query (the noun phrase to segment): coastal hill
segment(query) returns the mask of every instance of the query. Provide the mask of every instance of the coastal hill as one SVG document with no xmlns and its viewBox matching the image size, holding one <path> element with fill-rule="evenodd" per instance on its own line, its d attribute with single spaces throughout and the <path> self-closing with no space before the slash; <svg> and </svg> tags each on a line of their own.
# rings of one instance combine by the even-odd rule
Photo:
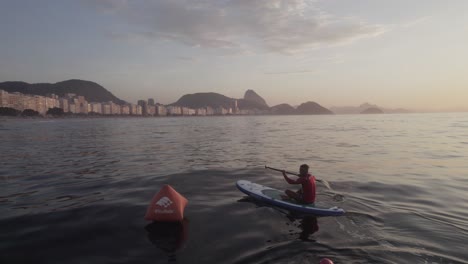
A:
<svg viewBox="0 0 468 264">
<path fill-rule="evenodd" d="M 283 115 L 291 115 L 295 114 L 296 109 L 290 105 L 288 104 L 278 104 L 280 105 L 272 106 L 270 110 L 272 114 Z"/>
<path fill-rule="evenodd" d="M 281 104 L 274 106 L 270 108 L 270 112 L 271 114 L 280 115 L 315 115 L 330 114 L 334 114 L 333 112 L 315 102 L 307 102 L 300 105 L 296 108 L 295 108 L 288 104 Z"/>
<path fill-rule="evenodd" d="M 47 83 L 41 83 L 31 84 L 24 82 L 4 82 L 0 83 L 0 89 L 9 92 L 9 93 L 18 92 L 25 94 L 38 95 L 44 96 L 48 94 L 55 94 L 59 96 L 64 96 L 64 94 L 71 93 L 84 96 L 89 102 L 105 102 L 112 101 L 118 104 L 125 104 L 126 102 L 118 98 L 99 84 L 89 81 L 75 79 L 54 83 L 55 84 Z"/>
<path fill-rule="evenodd" d="M 177 102 L 170 104 L 173 105 L 186 107 L 193 108 L 199 108 L 209 106 L 214 108 L 219 107 L 232 107 L 234 103 L 235 99 L 227 97 L 223 95 L 216 93 L 208 92 L 210 93 L 201 93 L 189 94 L 183 95 Z"/>
<path fill-rule="evenodd" d="M 330 110 L 337 114 L 360 114 L 367 109 L 372 108 L 376 108 L 381 110 L 385 113 L 410 113 L 411 111 L 404 109 L 401 108 L 395 109 L 381 107 L 374 104 L 366 103 L 364 103 L 359 106 L 353 106 L 335 107 L 331 107 Z"/>
<path fill-rule="evenodd" d="M 308 114 L 333 114 L 333 112 L 326 108 L 322 106 L 315 102 L 311 102 L 309 101 L 298 106 L 295 111 L 295 114 L 307 115 Z"/>
<path fill-rule="evenodd" d="M 372 107 L 368 108 L 361 112 L 361 114 L 382 114 L 385 112 L 380 109 L 376 107 Z"/>
<path fill-rule="evenodd" d="M 254 91 L 249 89 L 249 90 L 246 91 L 244 96 L 244 100 L 241 100 L 241 105 L 246 105 L 248 109 L 249 108 L 267 109 L 269 108 L 265 100 Z"/>
<path fill-rule="evenodd" d="M 247 109 L 270 110 L 264 99 L 257 94 L 252 90 L 248 90 L 245 94 L 244 99 L 238 99 L 230 98 L 220 94 L 216 93 L 199 93 L 183 95 L 179 100 L 174 103 L 170 104 L 171 105 L 182 106 L 192 108 L 197 108 L 209 106 L 214 108 L 219 107 L 231 108 L 234 107 L 235 102 L 237 99 L 238 107 L 242 109 Z"/>
<path fill-rule="evenodd" d="M 179 100 L 169 105 L 182 106 L 192 108 L 211 107 L 215 108 L 218 107 L 233 108 L 236 100 L 240 109 L 257 110 L 261 110 L 265 113 L 280 115 L 295 115 L 293 114 L 306 115 L 335 114 L 331 111 L 315 102 L 307 102 L 302 104 L 296 108 L 293 107 L 288 104 L 282 104 L 274 106 L 270 108 L 264 99 L 252 90 L 247 90 L 243 99 L 235 99 L 216 93 L 201 93 L 189 94 L 182 96 Z"/>
</svg>

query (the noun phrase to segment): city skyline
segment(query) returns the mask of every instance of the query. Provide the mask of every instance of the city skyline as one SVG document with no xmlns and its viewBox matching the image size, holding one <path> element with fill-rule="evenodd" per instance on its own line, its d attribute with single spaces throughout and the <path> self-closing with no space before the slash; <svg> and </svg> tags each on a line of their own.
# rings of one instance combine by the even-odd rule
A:
<svg viewBox="0 0 468 264">
<path fill-rule="evenodd" d="M 236 115 L 246 115 L 269 114 L 269 112 L 256 109 L 242 109 L 237 106 L 237 100 L 234 100 L 232 106 L 228 107 L 221 106 L 217 107 L 206 106 L 202 107 L 194 108 L 183 106 L 162 105 L 158 103 L 152 98 L 138 100 L 138 104 L 134 104 L 126 102 L 119 104 L 112 101 L 102 102 L 90 101 L 83 95 L 72 93 L 67 93 L 62 96 L 54 94 L 43 95 L 31 94 L 25 94 L 18 92 L 14 92 L 10 93 L 0 89 L 0 109 L 4 110 L 7 115 L 14 113 L 13 115 L 18 115 L 25 111 L 34 111 L 43 116 L 49 115 L 49 110 L 61 109 L 62 114 L 74 114 L 116 116 L 114 115 L 131 116 L 191 116 Z M 16 110 L 16 113 L 9 110 Z"/>
<path fill-rule="evenodd" d="M 468 110 L 468 78 L 465 73 L 464 62 L 468 61 L 468 52 L 464 47 L 468 40 L 464 25 L 468 24 L 463 12 L 468 6 L 467 1 L 452 1 L 448 3 L 437 1 L 400 1 L 384 2 L 363 0 L 350 2 L 330 1 L 154 1 L 30 1 L 20 0 L 0 3 L 0 34 L 5 37 L 0 47 L 0 81 L 53 82 L 69 79 L 83 79 L 95 81 L 123 100 L 135 102 L 140 98 L 157 97 L 158 102 L 165 104 L 173 103 L 183 95 L 200 92 L 216 92 L 232 98 L 241 98 L 246 89 L 255 89 L 271 106 L 283 103 L 298 105 L 306 101 L 314 101 L 328 108 L 335 106 L 356 106 L 366 102 L 384 107 L 439 111 Z"/>
</svg>

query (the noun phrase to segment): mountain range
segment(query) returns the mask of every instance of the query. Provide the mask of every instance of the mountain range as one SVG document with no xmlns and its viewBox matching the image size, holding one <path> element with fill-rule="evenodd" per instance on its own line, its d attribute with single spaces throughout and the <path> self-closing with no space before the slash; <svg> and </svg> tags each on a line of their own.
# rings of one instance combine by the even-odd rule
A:
<svg viewBox="0 0 468 264">
<path fill-rule="evenodd" d="M 235 103 L 237 102 L 237 106 L 241 109 L 246 110 L 259 110 L 268 113 L 281 115 L 300 114 L 308 115 L 309 114 L 333 114 L 333 112 L 314 102 L 306 102 L 295 108 L 287 104 L 281 104 L 273 107 L 269 107 L 265 100 L 254 91 L 252 90 L 247 90 L 244 95 L 244 97 L 239 99 L 231 98 L 225 96 L 217 93 L 202 93 L 188 94 L 183 96 L 177 101 L 171 105 L 193 108 L 197 108 L 209 106 L 214 108 L 219 107 L 231 108 L 235 107 Z"/>
<path fill-rule="evenodd" d="M 182 96 L 177 102 L 170 104 L 173 105 L 186 107 L 193 108 L 199 108 L 208 106 L 215 108 L 217 107 L 234 108 L 237 100 L 237 107 L 241 109 L 246 109 L 250 110 L 254 109 L 263 110 L 269 110 L 269 107 L 263 98 L 257 94 L 252 90 L 247 90 L 245 93 L 244 98 L 239 99 L 231 98 L 225 96 L 217 93 L 201 93 L 189 94 Z"/>
<path fill-rule="evenodd" d="M 330 107 L 330 110 L 337 114 L 358 114 L 370 112 L 379 112 L 378 109 L 379 110 L 383 113 L 410 113 L 410 111 L 405 109 L 400 108 L 396 109 L 386 108 L 381 107 L 374 104 L 366 103 L 364 103 L 356 107 L 356 106 L 332 107 Z M 366 111 L 369 109 L 373 109 L 375 110 L 372 110 Z"/>
<path fill-rule="evenodd" d="M 305 115 L 314 114 L 350 114 L 373 113 L 407 113 L 410 111 L 403 109 L 386 109 L 373 104 L 365 103 L 357 107 L 350 106 L 344 107 L 332 107 L 328 109 L 315 102 L 306 102 L 296 107 L 284 103 L 270 107 L 264 99 L 254 91 L 249 89 L 245 93 L 243 98 L 237 99 L 228 97 L 221 94 L 212 92 L 189 94 L 183 95 L 179 100 L 169 105 L 182 106 L 192 108 L 199 108 L 209 106 L 215 108 L 219 107 L 234 108 L 236 103 L 238 108 L 246 110 L 257 110 L 262 113 L 268 113 L 280 115 L 286 115 L 301 114 Z M 105 102 L 112 101 L 118 104 L 126 104 L 127 102 L 118 98 L 102 86 L 94 82 L 83 80 L 74 79 L 55 83 L 40 83 L 32 84 L 24 82 L 4 82 L 0 83 L 0 89 L 9 92 L 19 92 L 24 94 L 43 95 L 54 94 L 62 96 L 67 93 L 72 93 L 84 96 L 90 102 Z"/>
</svg>

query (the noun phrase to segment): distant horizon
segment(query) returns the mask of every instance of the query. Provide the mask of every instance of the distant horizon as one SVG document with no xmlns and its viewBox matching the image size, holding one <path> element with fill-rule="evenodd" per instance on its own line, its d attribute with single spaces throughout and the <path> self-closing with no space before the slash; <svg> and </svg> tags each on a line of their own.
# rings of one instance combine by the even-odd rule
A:
<svg viewBox="0 0 468 264">
<path fill-rule="evenodd" d="M 4 36 L 0 49 L 0 80 L 18 80 L 30 83 L 52 83 L 70 79 L 91 80 L 101 85 L 123 100 L 131 102 L 150 97 L 164 104 L 172 103 L 185 94 L 201 92 L 214 92 L 233 98 L 241 98 L 246 90 L 253 89 L 271 105 L 287 103 L 293 106 L 308 101 L 314 101 L 325 107 L 356 106 L 368 102 L 386 108 L 402 108 L 419 112 L 468 111 L 468 76 L 466 72 L 468 35 L 462 25 L 468 24 L 468 17 L 464 14 L 468 7 L 468 1 L 454 0 L 449 3 L 433 0 L 377 2 L 370 0 L 349 1 L 326 0 L 305 0 L 283 1 L 275 0 L 233 1 L 144 0 L 140 1 L 118 0 L 39 1 L 18 0 L 0 2 L 0 35 Z"/>
</svg>

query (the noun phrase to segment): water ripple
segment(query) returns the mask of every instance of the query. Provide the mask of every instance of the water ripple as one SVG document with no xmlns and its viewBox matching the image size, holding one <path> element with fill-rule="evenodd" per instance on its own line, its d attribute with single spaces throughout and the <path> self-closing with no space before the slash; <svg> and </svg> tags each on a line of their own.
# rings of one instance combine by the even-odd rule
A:
<svg viewBox="0 0 468 264">
<path fill-rule="evenodd" d="M 165 263 L 169 260 L 185 263 L 317 263 L 321 257 L 330 257 L 337 263 L 465 263 L 468 256 L 464 247 L 468 238 L 468 214 L 466 146 L 468 115 L 464 114 L 357 116 L 276 116 L 218 118 L 98 119 L 28 120 L 2 120 L 0 131 L 0 210 L 0 241 L 0 259 L 2 263 Z M 235 180 L 244 179 L 281 189 L 288 188 L 280 173 L 263 170 L 264 164 L 295 171 L 301 163 L 309 163 L 313 174 L 322 181 L 318 182 L 318 204 L 345 208 L 347 215 L 336 218 L 296 219 L 270 207 L 253 203 L 235 188 Z M 147 233 L 143 216 L 149 201 L 164 183 L 170 184 L 189 199 L 189 204 L 186 211 L 188 239 L 175 251 L 168 252 L 174 245 L 174 237 L 155 237 Z"/>
</svg>

